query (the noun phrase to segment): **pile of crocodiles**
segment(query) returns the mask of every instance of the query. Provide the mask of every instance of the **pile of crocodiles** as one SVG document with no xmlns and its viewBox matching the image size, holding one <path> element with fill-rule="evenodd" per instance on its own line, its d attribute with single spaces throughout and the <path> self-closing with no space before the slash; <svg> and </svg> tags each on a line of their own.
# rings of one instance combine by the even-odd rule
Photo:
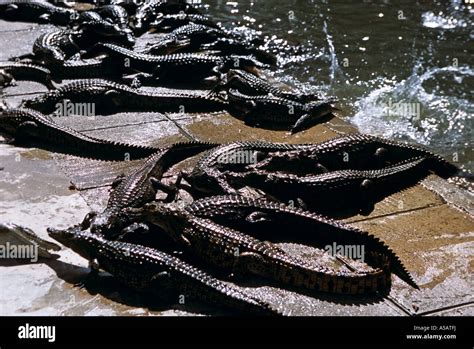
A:
<svg viewBox="0 0 474 349">
<path fill-rule="evenodd" d="M 6 139 L 18 146 L 34 146 L 100 160 L 122 161 L 127 153 L 131 159 L 145 159 L 139 168 L 114 180 L 107 206 L 103 212 L 91 212 L 78 224 L 65 230 L 49 229 L 49 236 L 91 261 L 91 271 L 103 269 L 133 288 L 165 298 L 180 295 L 242 313 L 279 315 L 283 313 L 223 279 L 229 276 L 255 276 L 286 288 L 316 295 L 320 292 L 352 296 L 383 295 L 390 290 L 392 272 L 414 288 L 418 286 L 395 253 L 377 237 L 335 219 L 344 214 L 367 212 L 378 201 L 391 193 L 416 183 L 431 172 L 445 178 L 457 175 L 460 170 L 451 163 L 423 148 L 368 135 L 355 134 L 343 136 L 318 144 L 289 144 L 249 141 L 218 144 L 199 142 L 179 143 L 159 148 L 102 140 L 56 123 L 52 115 L 61 101 L 94 103 L 98 112 L 104 114 L 126 111 L 177 111 L 180 105 L 193 112 L 226 110 L 253 125 L 289 128 L 294 133 L 333 115 L 335 100 L 294 90 L 283 90 L 259 76 L 259 70 L 276 64 L 275 57 L 259 48 L 261 39 L 245 37 L 214 22 L 184 1 L 135 1 L 109 0 L 90 4 L 89 9 L 80 11 L 66 2 L 0 0 L 0 19 L 49 23 L 59 26 L 57 30 L 41 34 L 34 43 L 33 52 L 0 64 L 0 77 L 5 86 L 17 80 L 32 80 L 44 83 L 51 91 L 34 98 L 24 100 L 19 107 L 1 106 L 0 129 Z M 366 270 L 355 269 L 343 255 L 337 257 L 342 267 L 336 268 L 290 255 L 277 245 L 276 241 L 292 241 L 320 248 L 329 244 L 364 245 Z M 164 184 L 164 173 L 178 162 L 202 154 L 191 172 L 181 172 L 175 182 Z M 146 45 L 139 46 L 137 38 L 143 35 L 151 36 Z M 188 191 L 194 201 L 181 200 L 180 193 Z M 161 246 L 164 238 L 173 247 L 169 251 Z M 157 201 L 158 191 L 163 198 Z"/>
</svg>

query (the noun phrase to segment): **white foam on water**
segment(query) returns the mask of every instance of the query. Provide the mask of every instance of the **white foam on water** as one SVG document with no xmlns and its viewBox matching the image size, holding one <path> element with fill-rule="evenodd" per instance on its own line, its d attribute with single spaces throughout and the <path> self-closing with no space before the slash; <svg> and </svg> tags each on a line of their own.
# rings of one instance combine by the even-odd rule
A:
<svg viewBox="0 0 474 349">
<path fill-rule="evenodd" d="M 382 81 L 379 86 L 372 90 L 364 97 L 355 102 L 356 114 L 350 119 L 362 132 L 392 138 L 410 139 L 416 142 L 442 149 L 456 144 L 461 147 L 472 147 L 472 140 L 474 136 L 473 118 L 474 108 L 469 96 L 461 96 L 457 93 L 450 94 L 445 92 L 441 93 L 436 88 L 432 91 L 427 91 L 424 84 L 432 78 L 439 82 L 440 77 L 450 78 L 451 82 L 462 84 L 464 79 L 474 77 L 474 70 L 468 66 L 456 67 L 452 66 L 428 68 L 423 72 L 419 63 L 409 78 L 398 82 L 390 82 Z M 420 109 L 419 117 L 414 116 L 407 113 L 387 113 L 387 107 L 391 103 L 402 103 L 419 105 Z"/>
</svg>

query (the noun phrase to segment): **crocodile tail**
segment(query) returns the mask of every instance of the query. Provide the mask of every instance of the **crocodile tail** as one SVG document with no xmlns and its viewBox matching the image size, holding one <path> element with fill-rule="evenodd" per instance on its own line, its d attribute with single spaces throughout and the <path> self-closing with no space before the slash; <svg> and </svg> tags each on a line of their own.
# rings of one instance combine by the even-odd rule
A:
<svg viewBox="0 0 474 349">
<path fill-rule="evenodd" d="M 378 266 L 378 271 L 372 274 L 373 278 L 372 282 L 373 282 L 371 289 L 378 292 L 383 294 L 388 293 L 391 287 L 391 264 L 390 257 L 385 254 L 380 253 L 376 252 L 371 252 L 370 256 L 374 264 Z"/>
<path fill-rule="evenodd" d="M 401 279 L 414 288 L 419 289 L 418 285 L 416 283 L 396 253 L 382 240 L 375 236 L 364 231 L 365 232 L 360 231 L 368 238 L 368 244 L 371 250 L 366 256 L 368 259 L 368 263 L 372 266 L 380 268 L 388 268 Z"/>
<path fill-rule="evenodd" d="M 431 169 L 439 176 L 446 179 L 460 174 L 463 171 L 459 167 L 448 161 L 442 157 L 436 154 L 432 154 L 432 155 L 428 160 Z"/>
</svg>

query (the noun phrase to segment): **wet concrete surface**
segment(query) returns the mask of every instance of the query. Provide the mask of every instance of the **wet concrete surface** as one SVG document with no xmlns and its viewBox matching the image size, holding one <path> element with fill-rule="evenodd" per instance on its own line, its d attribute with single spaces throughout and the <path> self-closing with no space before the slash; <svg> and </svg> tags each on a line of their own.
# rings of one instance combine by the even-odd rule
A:
<svg viewBox="0 0 474 349">
<path fill-rule="evenodd" d="M 348 217 L 346 221 L 368 231 L 384 240 L 399 256 L 422 289 L 416 291 L 393 275 L 393 288 L 388 296 L 358 298 L 322 295 L 308 296 L 278 287 L 262 280 L 253 280 L 241 286 L 248 292 L 271 303 L 289 315 L 330 315 L 353 316 L 384 315 L 422 315 L 437 316 L 472 315 L 474 311 L 473 281 L 474 263 L 474 224 L 472 204 L 472 194 L 458 188 L 435 176 L 431 176 L 418 185 L 393 194 L 377 204 L 371 214 Z M 111 183 L 117 175 L 132 170 L 141 161 L 107 162 L 91 160 L 35 149 L 18 148 L 8 145 L 0 145 L 0 190 L 0 222 L 10 221 L 30 228 L 47 240 L 46 227 L 63 228 L 80 222 L 91 209 L 100 210 L 105 207 Z M 3 281 L 0 290 L 0 315 L 175 315 L 220 314 L 219 310 L 200 305 L 183 307 L 179 305 L 160 304 L 128 289 L 103 272 L 93 283 L 87 277 L 89 270 L 85 260 L 68 250 L 62 249 L 59 260 L 43 260 L 34 264 L 23 264 L 12 261 L 0 261 L 0 274 Z M 263 140 L 294 143 L 320 142 L 338 135 L 357 131 L 339 117 L 292 136 L 283 131 L 273 131 L 249 127 L 226 113 L 192 114 L 129 113 L 106 116 L 96 116 L 93 121 L 84 117 L 58 118 L 57 122 L 100 138 L 158 146 L 185 140 L 224 142 L 239 140 Z M 0 21 L 1 61 L 11 56 L 29 52 L 33 41 L 41 31 L 51 27 Z M 4 89 L 2 98 L 6 98 L 9 103 L 16 103 L 36 92 L 46 91 L 40 84 L 18 82 L 18 86 Z M 337 262 L 317 249 L 291 244 L 282 244 L 285 250 L 315 262 L 325 258 L 328 264 Z M 192 165 L 190 161 L 171 170 L 167 175 L 168 179 Z"/>
</svg>

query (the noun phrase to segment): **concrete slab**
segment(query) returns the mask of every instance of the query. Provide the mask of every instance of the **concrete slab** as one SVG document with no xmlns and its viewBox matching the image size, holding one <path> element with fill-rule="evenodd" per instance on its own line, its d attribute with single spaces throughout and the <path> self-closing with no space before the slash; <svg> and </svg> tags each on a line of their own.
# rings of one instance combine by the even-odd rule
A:
<svg viewBox="0 0 474 349">
<path fill-rule="evenodd" d="M 11 22 L 0 20 L 0 28 L 4 29 L 0 33 L 2 39 L 2 43 L 0 53 L 0 61 L 5 61 L 12 57 L 16 57 L 20 55 L 31 53 L 34 41 L 43 33 L 54 30 L 56 27 L 49 25 L 39 25 L 32 23 Z M 16 43 L 13 45 L 5 43 Z"/>
<path fill-rule="evenodd" d="M 414 186 L 393 194 L 387 197 L 375 205 L 374 210 L 367 215 L 356 215 L 343 220 L 349 223 L 367 220 L 388 215 L 395 215 L 398 213 L 408 212 L 419 209 L 428 207 L 441 205 L 444 204 L 444 200 L 439 196 L 432 192 L 418 185 L 419 186 Z"/>
<path fill-rule="evenodd" d="M 337 136 L 338 134 L 323 125 L 317 125 L 308 130 L 303 131 L 294 135 L 290 135 L 287 131 L 274 131 L 261 128 L 246 126 L 244 122 L 233 117 L 225 113 L 212 116 L 205 116 L 198 119 L 187 119 L 179 120 L 178 123 L 182 125 L 185 130 L 201 140 L 206 141 L 223 143 L 227 142 L 245 140 L 254 140 L 295 143 L 314 143 L 323 141 Z"/>
<path fill-rule="evenodd" d="M 474 224 L 472 195 L 449 184 L 434 175 L 418 185 L 392 195 L 377 204 L 371 215 L 350 217 L 346 220 L 380 237 L 394 249 L 422 287 L 420 291 L 413 290 L 396 277 L 390 294 L 387 298 L 375 297 L 354 300 L 350 298 L 319 295 L 309 296 L 280 288 L 265 281 L 254 279 L 243 285 L 245 291 L 269 302 L 290 315 L 332 315 L 355 316 L 382 315 L 421 315 L 434 316 L 473 315 L 472 277 L 474 266 Z M 13 221 L 33 229 L 40 237 L 47 238 L 46 226 L 63 228 L 80 222 L 89 210 L 102 210 L 106 204 L 111 182 L 118 174 L 133 170 L 141 161 L 121 162 L 103 162 L 50 153 L 41 150 L 17 148 L 0 144 L 0 166 L 5 168 L 0 174 L 0 216 L 2 221 Z M 88 272 L 86 260 L 66 249 L 60 252 L 61 260 L 24 265 L 0 263 L 0 272 L 7 285 L 0 290 L 0 315 L 179 315 L 219 313 L 204 306 L 186 307 L 186 312 L 176 306 L 160 305 L 130 290 L 103 272 L 96 283 L 80 288 L 74 284 L 84 282 Z M 242 140 L 262 140 L 295 143 L 320 142 L 341 134 L 356 132 L 355 128 L 339 117 L 295 135 L 290 135 L 285 131 L 274 131 L 250 127 L 226 113 L 193 114 L 122 113 L 103 117 L 98 115 L 94 120 L 83 118 L 57 118 L 58 122 L 97 137 L 119 141 L 159 146 L 190 139 L 218 142 Z M 15 43 L 15 45 L 2 45 L 0 60 L 30 52 L 32 44 L 39 34 L 54 28 L 26 23 L 0 21 L 0 36 L 2 43 Z M 46 90 L 41 84 L 20 81 L 17 86 L 4 89 L 2 97 L 6 97 L 9 103 L 17 104 L 23 99 Z M 285 244 L 281 247 L 312 262 L 327 258 L 319 250 L 292 244 Z M 194 161 L 190 160 L 173 168 L 166 176 L 172 176 L 182 169 L 189 169 Z M 335 266 L 334 261 L 324 260 Z M 73 187 L 83 189 L 79 193 Z"/>
<path fill-rule="evenodd" d="M 355 226 L 368 231 L 384 240 L 399 256 L 420 286 L 420 292 L 400 283 L 395 283 L 390 296 L 412 313 L 431 311 L 437 308 L 451 306 L 474 301 L 472 291 L 474 284 L 472 277 L 474 270 L 474 221 L 466 214 L 447 205 L 442 205 L 401 213 L 395 214 L 354 223 Z"/>
</svg>

